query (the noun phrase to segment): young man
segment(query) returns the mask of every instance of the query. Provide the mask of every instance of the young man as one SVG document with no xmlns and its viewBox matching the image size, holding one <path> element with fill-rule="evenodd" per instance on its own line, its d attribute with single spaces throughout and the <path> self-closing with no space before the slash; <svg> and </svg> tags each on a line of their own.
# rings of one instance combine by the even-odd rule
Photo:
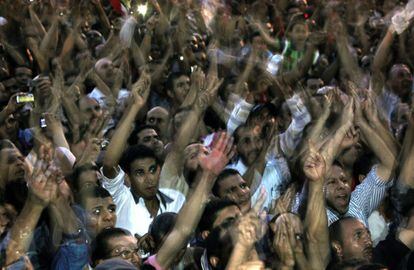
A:
<svg viewBox="0 0 414 270">
<path fill-rule="evenodd" d="M 112 195 L 117 206 L 117 213 L 118 219 L 117 226 L 128 230 L 134 234 L 144 235 L 147 231 L 154 217 L 164 212 L 173 212 L 177 213 L 181 208 L 185 201 L 184 195 L 177 191 L 169 189 L 158 189 L 161 164 L 153 151 L 147 147 L 142 145 L 138 145 L 129 148 L 124 154 L 122 160 L 122 169 L 118 167 L 115 169 L 115 174 L 108 174 L 108 168 L 104 165 L 102 172 L 103 176 L 103 185 Z M 126 174 L 131 184 L 130 188 L 124 184 Z"/>
<path fill-rule="evenodd" d="M 220 198 L 226 198 L 236 203 L 242 212 L 245 213 L 249 211 L 251 207 L 251 194 L 250 189 L 245 181 L 242 177 L 239 172 L 233 169 L 226 169 L 221 172 L 216 181 L 212 191 L 214 195 Z"/>
</svg>

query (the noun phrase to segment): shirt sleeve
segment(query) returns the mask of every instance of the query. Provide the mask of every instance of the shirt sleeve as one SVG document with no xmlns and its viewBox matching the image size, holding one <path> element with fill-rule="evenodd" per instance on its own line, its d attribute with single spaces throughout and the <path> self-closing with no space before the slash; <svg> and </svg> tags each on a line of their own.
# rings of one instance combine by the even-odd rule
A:
<svg viewBox="0 0 414 270">
<path fill-rule="evenodd" d="M 292 98 L 288 99 L 286 102 L 292 114 L 292 121 L 286 131 L 279 136 L 280 140 L 280 147 L 283 153 L 287 157 L 291 157 L 293 154 L 295 149 L 299 143 L 302 137 L 303 131 L 306 126 L 311 120 L 311 116 L 306 107 L 299 96 L 300 95 L 295 94 Z"/>
<path fill-rule="evenodd" d="M 254 105 L 249 103 L 243 99 L 242 99 L 234 106 L 233 110 L 230 115 L 229 120 L 227 124 L 227 130 L 229 134 L 233 134 L 236 129 L 241 125 L 245 123 L 250 113 L 250 112 Z"/>
<path fill-rule="evenodd" d="M 351 195 L 351 201 L 358 206 L 359 209 L 367 220 L 373 211 L 376 210 L 386 196 L 388 188 L 392 187 L 393 181 L 386 181 L 380 178 L 377 174 L 377 165 L 375 165 L 360 185 L 358 185 Z"/>
<path fill-rule="evenodd" d="M 89 257 L 88 246 L 85 242 L 81 243 L 74 241 L 68 241 L 61 246 L 53 258 L 52 265 L 51 269 L 61 270 L 66 269 L 70 270 L 75 269 L 83 269 L 88 263 Z"/>
<path fill-rule="evenodd" d="M 117 169 L 117 175 L 112 179 L 105 176 L 103 172 L 103 168 L 100 169 L 100 170 L 102 177 L 102 185 L 111 195 L 116 203 L 117 203 L 124 200 L 127 195 L 129 191 L 127 187 L 124 185 L 125 173 L 118 165 Z"/>
</svg>

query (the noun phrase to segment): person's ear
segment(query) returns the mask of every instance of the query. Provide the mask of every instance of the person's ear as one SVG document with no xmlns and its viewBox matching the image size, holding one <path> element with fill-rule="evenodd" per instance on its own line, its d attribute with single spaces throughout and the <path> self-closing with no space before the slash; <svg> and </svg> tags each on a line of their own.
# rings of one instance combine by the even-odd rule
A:
<svg viewBox="0 0 414 270">
<path fill-rule="evenodd" d="M 209 261 L 212 267 L 213 266 L 215 268 L 217 267 L 219 262 L 219 258 L 218 258 L 214 256 L 213 256 L 209 258 Z"/>
<path fill-rule="evenodd" d="M 174 98 L 174 94 L 172 90 L 168 89 L 167 90 L 167 96 L 172 99 Z"/>
<path fill-rule="evenodd" d="M 333 241 L 331 245 L 332 245 L 332 249 L 334 250 L 335 254 L 338 258 L 338 259 L 342 260 L 343 256 L 343 251 L 341 246 L 337 241 Z"/>
<path fill-rule="evenodd" d="M 209 235 L 210 231 L 204 230 L 203 232 L 202 230 L 201 236 L 203 240 L 206 240 Z"/>
</svg>

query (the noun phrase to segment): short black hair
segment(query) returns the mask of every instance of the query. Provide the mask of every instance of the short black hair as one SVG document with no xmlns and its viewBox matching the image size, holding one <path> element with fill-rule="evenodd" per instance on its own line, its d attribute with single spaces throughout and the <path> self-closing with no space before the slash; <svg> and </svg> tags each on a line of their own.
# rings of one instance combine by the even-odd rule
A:
<svg viewBox="0 0 414 270">
<path fill-rule="evenodd" d="M 101 260 L 109 259 L 111 251 L 109 243 L 112 238 L 126 236 L 131 236 L 131 233 L 127 230 L 120 228 L 107 228 L 97 234 L 91 245 L 91 264 L 95 267 L 98 261 Z"/>
<path fill-rule="evenodd" d="M 83 190 L 81 192 L 79 197 L 80 201 L 79 203 L 83 206 L 84 206 L 84 198 L 92 197 L 93 198 L 106 198 L 110 197 L 112 198 L 111 194 L 104 188 L 102 186 L 96 185 Z"/>
<path fill-rule="evenodd" d="M 236 175 L 240 175 L 240 174 L 237 170 L 229 168 L 226 168 L 218 175 L 216 180 L 212 189 L 212 192 L 214 196 L 219 197 L 219 184 L 225 179 L 230 176 Z"/>
<path fill-rule="evenodd" d="M 158 128 L 152 125 L 142 124 L 144 125 L 140 125 L 136 126 L 130 135 L 128 139 L 129 146 L 130 145 L 136 145 L 138 142 L 138 136 L 136 135 L 142 131 L 147 129 L 151 129 L 155 130 L 158 135 L 159 133 L 159 132 Z"/>
<path fill-rule="evenodd" d="M 180 77 L 182 76 L 186 76 L 190 78 L 190 74 L 188 72 L 178 71 L 179 72 L 174 72 L 170 73 L 167 79 L 167 83 L 166 84 L 167 90 L 172 91 L 173 91 L 174 85 L 174 81 Z"/>
<path fill-rule="evenodd" d="M 234 206 L 238 207 L 238 205 L 233 201 L 226 198 L 218 199 L 220 198 L 212 198 L 207 204 L 204 211 L 197 228 L 198 232 L 209 231 L 213 230 L 213 224 L 217 218 L 218 213 L 225 208 L 232 206 Z"/>
<path fill-rule="evenodd" d="M 79 183 L 79 178 L 82 173 L 88 171 L 99 171 L 99 168 L 95 165 L 91 163 L 88 163 L 83 165 L 75 167 L 72 173 L 69 178 L 70 178 L 70 182 L 71 186 L 75 192 L 78 192 L 80 188 Z"/>
<path fill-rule="evenodd" d="M 335 241 L 341 244 L 343 243 L 342 230 L 342 223 L 347 220 L 358 220 L 354 217 L 343 217 L 338 220 L 332 223 L 329 227 L 329 235 L 331 247 L 332 255 L 332 261 L 334 262 L 338 262 L 340 258 L 338 258 L 335 250 L 333 247 L 332 243 Z"/>
<path fill-rule="evenodd" d="M 127 148 L 127 149 L 123 154 L 119 164 L 124 171 L 128 174 L 130 173 L 131 163 L 138 159 L 143 159 L 147 158 L 154 159 L 157 165 L 159 166 L 161 165 L 161 161 L 159 159 L 156 155 L 154 151 L 146 146 L 142 145 L 135 145 Z"/>
<path fill-rule="evenodd" d="M 367 262 L 365 261 L 367 260 L 359 259 L 349 259 L 351 260 L 346 260 L 336 263 L 330 263 L 327 268 L 327 270 L 344 270 L 349 268 L 350 267 L 354 268 L 362 265 Z"/>
<path fill-rule="evenodd" d="M 152 222 L 149 228 L 148 232 L 154 241 L 156 250 L 158 248 L 159 248 L 162 243 L 162 241 L 163 237 L 169 234 L 173 229 L 175 225 L 177 218 L 178 214 L 171 212 L 165 212 L 155 217 Z"/>
</svg>

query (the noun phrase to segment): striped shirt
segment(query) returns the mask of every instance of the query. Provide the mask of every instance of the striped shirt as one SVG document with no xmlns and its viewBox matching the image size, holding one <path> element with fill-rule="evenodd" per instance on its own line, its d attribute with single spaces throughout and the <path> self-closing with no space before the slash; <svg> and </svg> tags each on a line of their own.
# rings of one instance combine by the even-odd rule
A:
<svg viewBox="0 0 414 270">
<path fill-rule="evenodd" d="M 373 212 L 378 208 L 382 201 L 387 195 L 387 191 L 392 185 L 394 181 L 386 181 L 381 179 L 377 174 L 377 164 L 371 170 L 362 183 L 358 185 L 354 191 L 352 192 L 348 210 L 347 213 L 341 216 L 341 215 L 332 209 L 327 208 L 327 213 L 328 221 L 329 225 L 338 220 L 342 217 L 353 217 L 359 219 L 368 229 L 368 219 L 372 212 Z"/>
<path fill-rule="evenodd" d="M 256 171 L 251 187 L 252 193 L 252 203 L 254 204 L 259 197 L 262 186 L 266 191 L 267 195 L 264 205 L 265 208 L 270 209 L 275 201 L 280 197 L 281 192 L 289 182 L 291 178 L 290 172 L 286 158 L 291 158 L 296 147 L 299 143 L 302 137 L 303 128 L 311 121 L 311 117 L 306 107 L 303 103 L 299 95 L 295 95 L 286 102 L 292 114 L 292 122 L 284 133 L 273 137 L 270 143 L 269 149 L 266 156 L 267 163 L 262 176 Z M 228 123 L 228 132 L 232 133 L 236 130 L 238 126 L 245 123 L 253 105 L 241 100 L 234 108 Z M 248 168 L 240 158 L 237 162 L 226 167 L 237 170 L 242 176 Z"/>
</svg>

